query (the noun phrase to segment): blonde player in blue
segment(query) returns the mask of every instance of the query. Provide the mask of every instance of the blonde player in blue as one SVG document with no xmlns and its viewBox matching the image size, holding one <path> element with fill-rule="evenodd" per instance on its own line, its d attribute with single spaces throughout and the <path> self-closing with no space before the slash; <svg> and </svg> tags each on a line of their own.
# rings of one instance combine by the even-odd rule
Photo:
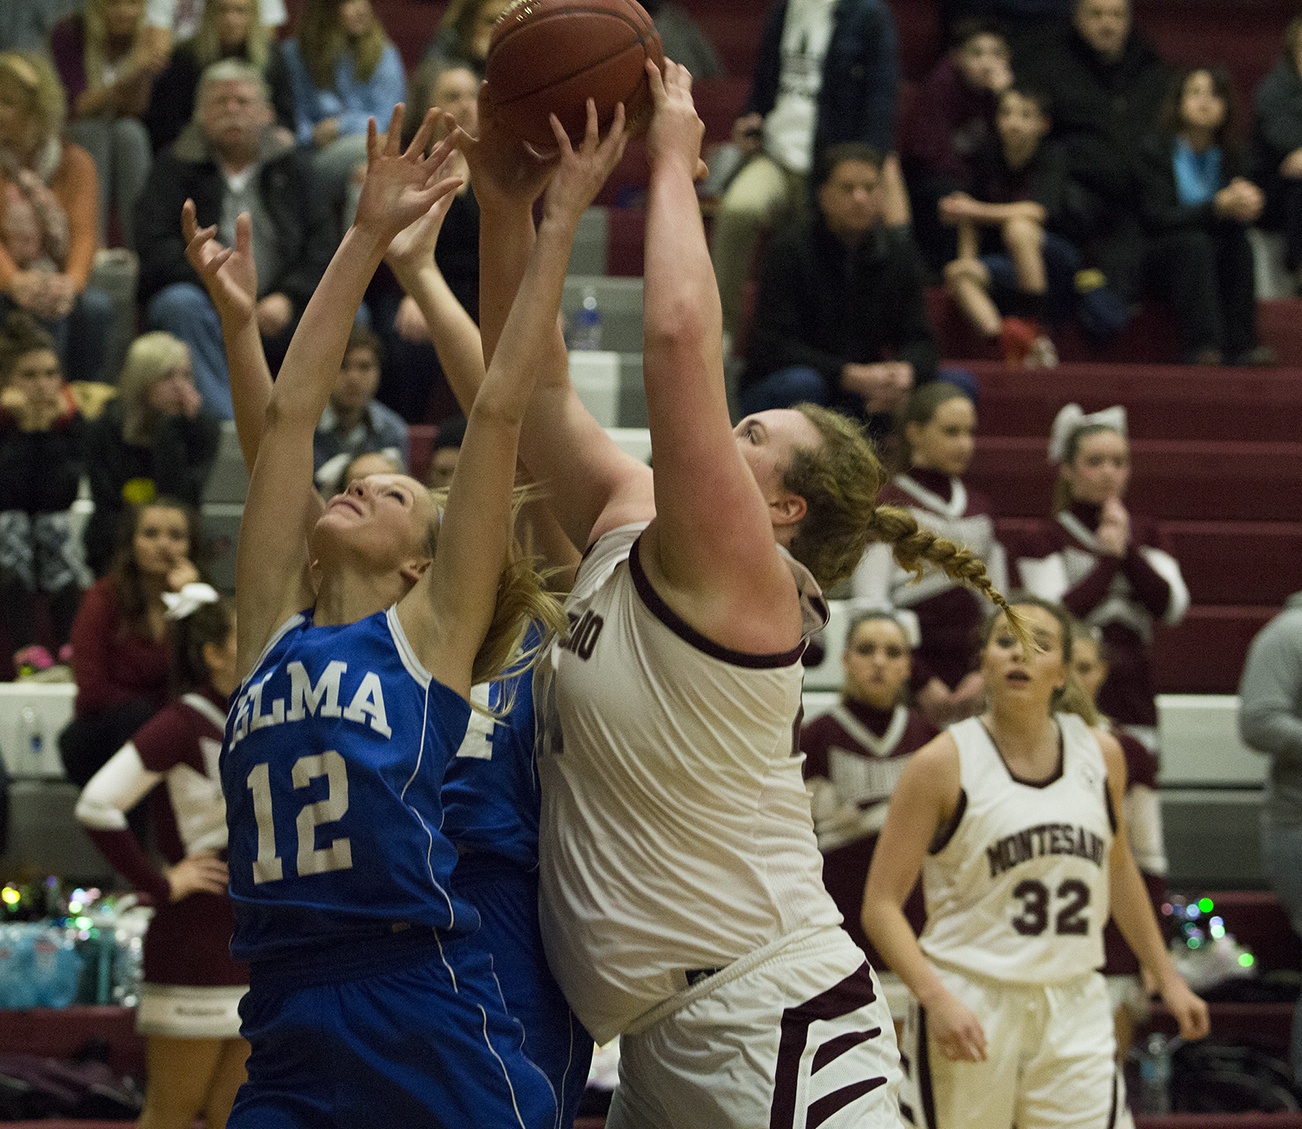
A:
<svg viewBox="0 0 1302 1129">
<path fill-rule="evenodd" d="M 1001 611 L 989 623 L 979 661 L 989 703 L 985 713 L 952 726 L 916 753 L 897 783 L 867 878 L 862 914 L 866 935 L 914 995 L 903 1041 L 909 1071 L 901 1102 L 910 1125 L 947 1129 L 1108 1129 L 1131 1124 L 1118 1075 L 1110 997 L 1103 976 L 1103 928 L 1110 914 L 1155 983 L 1186 1039 L 1202 1038 L 1208 1032 L 1208 1010 L 1173 968 L 1127 841 L 1124 822 L 1125 758 L 1114 736 L 1086 724 L 1094 710 L 1071 678 L 1071 620 L 1059 606 L 1028 597 L 1012 604 L 1031 632 L 1033 647 L 1023 646 Z M 927 923 L 918 938 L 901 909 L 921 871 Z"/>
<path fill-rule="evenodd" d="M 559 297 L 575 225 L 622 150 L 622 124 L 599 142 L 594 118 L 578 152 L 563 142 L 525 282 L 470 415 L 461 460 L 442 515 L 419 482 L 402 475 L 369 475 L 321 507 L 312 488 L 311 436 L 329 395 L 364 288 L 393 237 L 458 184 L 437 174 L 449 146 L 424 155 L 435 121 L 429 114 L 406 152 L 400 152 L 401 107 L 382 144 L 370 130 L 368 170 L 356 218 L 307 308 L 267 407 L 244 513 L 237 565 L 240 688 L 231 712 L 221 768 L 228 809 L 231 887 L 236 906 L 235 955 L 251 962 L 251 987 L 241 1010 L 250 1045 L 249 1079 L 232 1112 L 231 1126 L 553 1126 L 557 1101 L 544 1075 L 521 1053 L 519 1025 L 508 1017 L 486 952 L 468 941 L 478 915 L 448 887 L 456 850 L 442 833 L 440 793 L 445 767 L 466 732 L 471 684 L 505 671 L 528 620 L 557 618 L 535 572 L 511 553 L 512 488 L 519 427 L 532 384 L 529 344 L 548 331 Z"/>
</svg>

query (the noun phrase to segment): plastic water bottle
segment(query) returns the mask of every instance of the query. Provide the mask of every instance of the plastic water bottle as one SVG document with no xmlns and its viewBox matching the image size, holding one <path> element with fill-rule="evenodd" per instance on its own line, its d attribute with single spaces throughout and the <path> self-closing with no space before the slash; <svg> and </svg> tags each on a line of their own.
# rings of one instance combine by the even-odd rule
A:
<svg viewBox="0 0 1302 1129">
<path fill-rule="evenodd" d="M 574 313 L 571 326 L 570 349 L 588 351 L 600 350 L 602 341 L 602 325 L 596 290 L 591 286 L 585 286 L 582 292 L 580 306 Z"/>
<path fill-rule="evenodd" d="M 1139 1049 L 1139 1079 L 1136 1105 L 1138 1113 L 1149 1114 L 1163 1114 L 1171 1112 L 1170 1086 L 1172 1073 L 1172 1053 L 1175 1040 L 1156 1032 L 1150 1034 Z"/>
<path fill-rule="evenodd" d="M 44 733 L 41 721 L 34 707 L 26 704 L 20 711 L 18 728 L 20 748 L 26 759 L 24 766 L 25 771 L 34 774 L 40 773 L 44 760 Z"/>
</svg>

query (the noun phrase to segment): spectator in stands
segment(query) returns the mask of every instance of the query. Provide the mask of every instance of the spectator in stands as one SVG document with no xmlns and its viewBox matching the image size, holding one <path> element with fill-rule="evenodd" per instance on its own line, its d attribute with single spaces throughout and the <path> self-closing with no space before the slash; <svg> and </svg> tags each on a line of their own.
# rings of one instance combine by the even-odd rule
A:
<svg viewBox="0 0 1302 1129">
<path fill-rule="evenodd" d="M 37 642 L 33 612 L 38 595 L 46 601 L 56 650 L 68 642 L 81 594 L 91 579 L 69 516 L 85 469 L 85 424 L 66 385 L 52 338 L 27 313 L 11 312 L 0 333 L 0 603 L 10 645 L 16 652 Z"/>
<path fill-rule="evenodd" d="M 261 73 L 247 64 L 231 58 L 211 65 L 203 74 L 197 95 L 196 118 L 199 128 L 158 159 L 138 209 L 140 241 L 140 294 L 151 327 L 169 331 L 190 346 L 196 385 L 209 412 L 224 420 L 232 417 L 229 377 L 218 316 L 185 258 L 185 245 L 177 219 L 186 198 L 194 200 L 201 225 L 217 224 L 223 240 L 233 242 L 235 216 L 244 209 L 252 213 L 257 242 L 262 293 L 257 308 L 258 323 L 273 371 L 277 368 L 297 322 L 334 248 L 334 222 L 311 189 L 311 161 L 304 153 L 279 142 L 272 127 L 272 112 Z"/>
<path fill-rule="evenodd" d="M 714 219 L 711 253 L 723 309 L 726 354 L 741 325 L 743 294 L 761 236 L 805 203 L 808 175 L 824 148 L 856 140 L 886 155 L 881 210 L 888 228 L 908 224 L 908 208 L 897 156 L 893 155 L 899 73 L 898 34 L 886 0 L 775 0 L 765 24 L 751 93 L 733 128 L 733 142 L 750 158 L 729 185 Z"/>
<path fill-rule="evenodd" d="M 373 323 L 384 344 L 386 361 L 377 398 L 410 423 L 437 421 L 460 411 L 445 378 L 429 330 L 415 301 L 403 293 L 387 267 L 378 272 L 366 296 Z M 479 307 L 479 210 L 464 157 L 455 152 L 449 167 L 463 180 L 443 220 L 435 254 L 440 271 L 462 306 L 476 319 Z M 429 57 L 413 76 L 406 121 L 417 124 L 432 105 L 451 114 L 461 128 L 474 137 L 478 132 L 478 96 L 481 80 L 472 68 L 465 63 Z"/>
<path fill-rule="evenodd" d="M 1001 28 L 988 20 L 969 19 L 954 27 L 950 49 L 925 79 L 901 124 L 900 157 L 910 201 L 914 238 L 930 266 L 937 270 L 957 255 L 955 226 L 940 223 L 940 200 L 958 191 L 971 191 L 972 159 L 985 142 L 994 136 L 998 97 L 1012 82 L 1009 48 Z"/>
<path fill-rule="evenodd" d="M 1282 611 L 1267 624 L 1251 642 L 1239 688 L 1239 732 L 1245 744 L 1271 758 L 1261 819 L 1262 864 L 1266 875 L 1289 916 L 1295 933 L 1302 935 L 1302 591 L 1289 596 Z M 1302 1086 L 1302 1005 L 1294 1011 L 1290 1054 L 1294 1083 Z"/>
<path fill-rule="evenodd" d="M 1109 673 L 1098 695 L 1098 708 L 1156 752 L 1158 745 L 1156 698 L 1150 651 L 1154 626 L 1179 624 L 1189 605 L 1189 594 L 1176 560 L 1164 548 L 1165 541 L 1153 519 L 1130 513 L 1123 502 L 1130 476 L 1130 458 L 1125 409 L 1118 406 L 1087 415 L 1076 404 L 1068 404 L 1056 415 L 1049 440 L 1049 461 L 1058 466 L 1052 519 L 1027 536 L 1016 556 L 1022 586 L 1036 596 L 1062 604 L 1077 618 L 1100 628 L 1109 656 Z"/>
<path fill-rule="evenodd" d="M 908 509 L 922 528 L 967 547 L 983 563 L 995 586 L 1004 591 L 1008 580 L 1005 551 L 995 536 L 993 508 L 986 496 L 968 489 L 962 479 L 972 459 L 977 418 L 974 401 L 963 388 L 942 379 L 913 390 L 896 425 L 903 468 L 883 489 L 882 502 Z M 913 657 L 912 686 L 918 706 L 935 725 L 944 725 L 976 713 L 984 699 L 984 687 L 973 667 L 979 634 L 989 609 L 986 601 L 971 589 L 928 567 L 919 581 L 894 561 L 887 546 L 870 544 L 851 581 L 855 597 L 871 605 L 908 609 L 918 620 L 919 637 Z"/>
<path fill-rule="evenodd" d="M 1159 762 L 1156 753 L 1105 716 L 1099 716 L 1099 727 L 1111 733 L 1122 749 L 1126 764 L 1126 785 L 1124 811 L 1129 846 L 1156 914 L 1165 899 L 1168 867 L 1157 781 Z M 1138 961 L 1124 941 L 1115 923 L 1110 920 L 1104 931 L 1105 962 L 1104 971 L 1112 995 L 1119 1061 L 1124 1061 L 1137 1023 L 1148 1016 L 1147 994 L 1141 980 Z M 1101 630 L 1075 620 L 1072 626 L 1072 673 L 1079 688 L 1096 709 L 1098 693 L 1110 669 Z"/>
<path fill-rule="evenodd" d="M 652 18 L 660 35 L 664 52 L 667 57 L 687 68 L 695 80 L 720 78 L 724 75 L 724 70 L 713 44 L 697 22 L 680 5 L 662 0 L 647 0 L 642 6 Z"/>
<path fill-rule="evenodd" d="M 1140 207 L 1151 237 L 1147 260 L 1149 284 L 1171 304 L 1179 329 L 1182 359 L 1191 364 L 1274 364 L 1274 352 L 1258 342 L 1254 266 L 1246 228 L 1260 216 L 1265 200 L 1260 189 L 1241 175 L 1242 165 L 1233 135 L 1233 87 L 1227 71 L 1218 66 L 1187 70 L 1176 78 L 1164 109 L 1161 130 L 1146 140 L 1137 165 Z"/>
<path fill-rule="evenodd" d="M 223 58 L 236 58 L 248 63 L 262 74 L 269 90 L 277 124 L 292 140 L 295 121 L 293 92 L 280 43 L 258 19 L 258 0 L 214 0 L 206 5 L 198 32 L 175 48 L 168 65 L 155 81 L 145 120 L 155 153 L 169 147 L 193 119 L 198 83 L 205 68 Z"/>
<path fill-rule="evenodd" d="M 434 443 L 429 470 L 427 476 L 427 485 L 433 488 L 445 488 L 449 485 L 459 457 L 460 449 L 465 433 L 466 419 L 461 416 L 454 416 L 439 423 Z"/>
<path fill-rule="evenodd" d="M 113 319 L 112 301 L 101 290 L 88 285 L 97 245 L 98 182 L 94 161 L 84 149 L 62 137 L 65 104 L 63 92 L 53 68 L 40 53 L 0 52 L 0 227 L 7 227 L 8 200 L 19 200 L 19 210 L 28 207 L 41 230 L 41 251 L 23 265 L 12 256 L 7 241 L 0 248 L 0 314 L 18 306 L 34 316 L 52 333 L 65 368 L 73 380 L 99 380 Z"/>
<path fill-rule="evenodd" d="M 469 66 L 480 80 L 484 77 L 486 57 L 493 29 L 497 21 L 510 5 L 511 0 L 452 0 L 442 18 L 437 34 L 424 53 L 422 63 L 459 63 Z"/>
<path fill-rule="evenodd" d="M 1054 31 L 1039 49 L 1015 61 L 1018 78 L 1046 94 L 1053 112 L 1052 137 L 1064 144 L 1069 178 L 1061 231 L 1099 264 L 1107 281 L 1128 302 L 1141 290 L 1144 247 L 1141 224 L 1134 198 L 1134 169 L 1141 141 L 1153 129 L 1169 83 L 1170 70 L 1147 41 L 1132 29 L 1130 0 L 1076 0 L 1070 26 Z"/>
<path fill-rule="evenodd" d="M 898 240 L 887 230 L 883 215 L 882 156 L 858 141 L 831 146 L 820 154 L 815 171 L 816 212 L 775 239 L 764 258 L 756 301 L 757 314 L 739 394 L 742 415 L 804 402 L 833 406 L 866 420 L 877 435 L 889 430 L 890 416 L 913 386 L 934 378 L 938 351 L 927 322 L 922 267 L 911 240 Z"/>
<path fill-rule="evenodd" d="M 397 464 L 399 473 L 406 474 L 409 456 L 408 428 L 402 418 L 374 399 L 381 377 L 382 348 L 379 338 L 368 328 L 355 324 L 349 337 L 334 391 L 317 427 L 314 439 L 314 468 L 317 482 L 324 492 L 333 484 L 347 480 L 342 476 L 348 464 L 359 455 L 376 452 L 384 454 Z"/>
<path fill-rule="evenodd" d="M 225 857 L 227 839 L 224 804 L 215 751 L 221 746 L 229 697 L 237 687 L 234 613 L 210 586 L 190 584 L 168 602 L 168 628 L 173 700 L 136 732 L 82 789 L 75 816 L 113 867 L 155 904 L 143 945 L 143 982 L 136 1012 L 136 1028 L 147 1037 L 145 1099 L 138 1125 L 142 1129 L 188 1129 L 201 1112 L 207 1129 L 224 1129 L 237 1089 L 244 1080 L 249 1046 L 239 1035 L 238 1002 L 247 989 L 248 969 L 229 956 L 233 919 Z M 130 827 L 126 815 L 148 796 L 156 854 Z"/>
<path fill-rule="evenodd" d="M 956 191 L 939 200 L 940 219 L 957 230 L 957 257 L 944 268 L 945 287 L 983 338 L 998 344 L 1007 365 L 1050 368 L 1057 364 L 1056 350 L 1045 331 L 1047 324 L 1061 323 L 1070 313 L 1075 296 L 1075 276 L 1081 260 L 1074 246 L 1058 233 L 1047 229 L 1061 217 L 1066 167 L 1060 147 L 1045 140 L 1051 120 L 1042 94 L 1015 84 L 999 95 L 996 137 L 988 140 L 974 156 L 970 192 Z"/>
<path fill-rule="evenodd" d="M 374 13 L 370 0 L 307 0 L 297 23 L 295 38 L 285 42 L 285 58 L 293 89 L 297 141 L 313 153 L 314 187 L 342 218 L 344 212 L 346 191 L 354 172 L 365 163 L 367 120 L 373 116 L 380 131 L 386 130 L 395 105 L 406 98 L 406 77 L 401 58 Z"/>
<path fill-rule="evenodd" d="M 197 510 L 160 496 L 151 502 L 131 508 L 120 524 L 118 545 L 112 569 L 85 592 L 72 629 L 73 673 L 77 688 L 74 717 L 59 737 L 60 752 L 67 778 L 83 788 L 93 775 L 167 701 L 170 660 L 166 640 L 166 604 L 162 596 L 202 578 L 194 558 L 201 559 L 202 541 Z"/>
<path fill-rule="evenodd" d="M 0 49 L 20 51 L 41 51 L 46 48 L 50 31 L 57 22 L 83 6 L 86 0 L 6 0 L 0 7 Z"/>
<path fill-rule="evenodd" d="M 85 528 L 87 559 L 98 575 L 109 565 L 123 511 L 164 495 L 197 508 L 219 443 L 219 420 L 204 408 L 194 382 L 189 350 L 181 340 L 164 332 L 151 332 L 137 338 L 129 349 L 119 384 L 119 394 L 88 427 L 87 461 L 94 511 Z"/>
<path fill-rule="evenodd" d="M 190 40 L 199 33 L 205 9 L 204 0 L 146 0 L 145 17 L 145 32 L 153 48 L 170 55 L 173 45 Z M 288 16 L 284 0 L 257 0 L 258 17 L 273 38 L 287 21 Z"/>
<path fill-rule="evenodd" d="M 952 37 L 961 24 L 974 19 L 996 21 L 1004 28 L 1014 55 L 1014 62 L 1034 52 L 1042 41 L 1066 25 L 1070 20 L 1075 0 L 940 0 L 942 25 Z"/>
<path fill-rule="evenodd" d="M 1261 221 L 1263 227 L 1283 232 L 1285 244 L 1284 266 L 1296 276 L 1302 267 L 1302 14 L 1291 19 L 1285 33 L 1283 54 L 1255 92 L 1250 171 L 1253 179 L 1265 190 L 1266 206 Z"/>
<path fill-rule="evenodd" d="M 883 966 L 858 923 L 865 879 L 894 785 L 910 756 L 938 733 L 932 723 L 905 703 L 910 676 L 911 633 L 916 635 L 916 623 L 908 622 L 909 613 L 865 609 L 855 614 L 847 630 L 842 660 L 845 676 L 839 705 L 801 727 L 799 747 L 806 757 L 802 770 L 810 793 L 815 832 L 824 858 L 823 881 L 844 917 L 844 926 L 865 950 L 875 968 Z M 919 886 L 909 900 L 905 911 L 916 931 L 921 929 L 926 917 Z"/>
<path fill-rule="evenodd" d="M 111 214 L 125 245 L 132 248 L 134 205 L 149 175 L 152 151 L 142 118 L 149 103 L 152 85 L 168 60 L 143 34 L 144 0 L 87 0 L 85 13 L 75 13 L 59 23 L 51 32 L 50 53 L 69 100 L 69 136 L 91 154 L 99 174 L 99 240 L 108 245 Z"/>
</svg>

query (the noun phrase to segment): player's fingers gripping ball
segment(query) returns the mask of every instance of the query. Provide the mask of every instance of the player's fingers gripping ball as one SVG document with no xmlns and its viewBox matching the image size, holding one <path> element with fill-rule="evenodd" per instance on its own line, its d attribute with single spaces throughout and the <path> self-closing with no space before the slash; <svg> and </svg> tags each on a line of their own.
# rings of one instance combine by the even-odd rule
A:
<svg viewBox="0 0 1302 1129">
<path fill-rule="evenodd" d="M 645 68 L 648 59 L 663 67 L 664 59 L 660 37 L 651 18 L 635 0 L 518 0 L 504 13 L 494 29 L 486 62 L 487 92 L 501 126 L 541 152 L 551 152 L 557 147 L 548 116 L 554 113 L 576 148 L 585 136 L 587 99 L 594 99 L 602 134 L 610 127 L 617 104 L 624 103 L 628 134 L 635 136 L 646 128 L 652 106 Z"/>
</svg>

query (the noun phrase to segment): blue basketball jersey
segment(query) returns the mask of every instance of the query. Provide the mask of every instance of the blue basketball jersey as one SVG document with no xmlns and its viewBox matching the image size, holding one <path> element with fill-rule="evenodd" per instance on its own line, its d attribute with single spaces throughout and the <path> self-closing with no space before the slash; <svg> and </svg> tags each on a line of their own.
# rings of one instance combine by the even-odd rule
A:
<svg viewBox="0 0 1302 1129">
<path fill-rule="evenodd" d="M 531 872 L 537 868 L 540 795 L 535 753 L 532 669 L 521 664 L 510 678 L 475 688 L 473 694 L 496 714 L 509 705 L 507 715 L 493 718 L 477 711 L 472 713 L 463 742 L 448 766 L 442 796 L 444 811 L 443 831 L 463 855 L 462 871 L 475 855 L 493 855 Z M 523 641 L 527 652 L 540 645 L 541 629 L 531 624 Z"/>
<path fill-rule="evenodd" d="M 452 896 L 449 881 L 457 853 L 442 831 L 440 792 L 447 764 L 466 731 L 470 705 L 424 670 L 403 633 L 394 607 L 347 626 L 313 626 L 309 613 L 295 615 L 276 633 L 240 689 L 228 717 L 220 774 L 227 804 L 230 884 L 237 922 L 231 952 L 242 961 L 266 959 L 388 931 L 401 923 L 431 927 L 457 935 L 478 927 L 476 910 Z"/>
</svg>

